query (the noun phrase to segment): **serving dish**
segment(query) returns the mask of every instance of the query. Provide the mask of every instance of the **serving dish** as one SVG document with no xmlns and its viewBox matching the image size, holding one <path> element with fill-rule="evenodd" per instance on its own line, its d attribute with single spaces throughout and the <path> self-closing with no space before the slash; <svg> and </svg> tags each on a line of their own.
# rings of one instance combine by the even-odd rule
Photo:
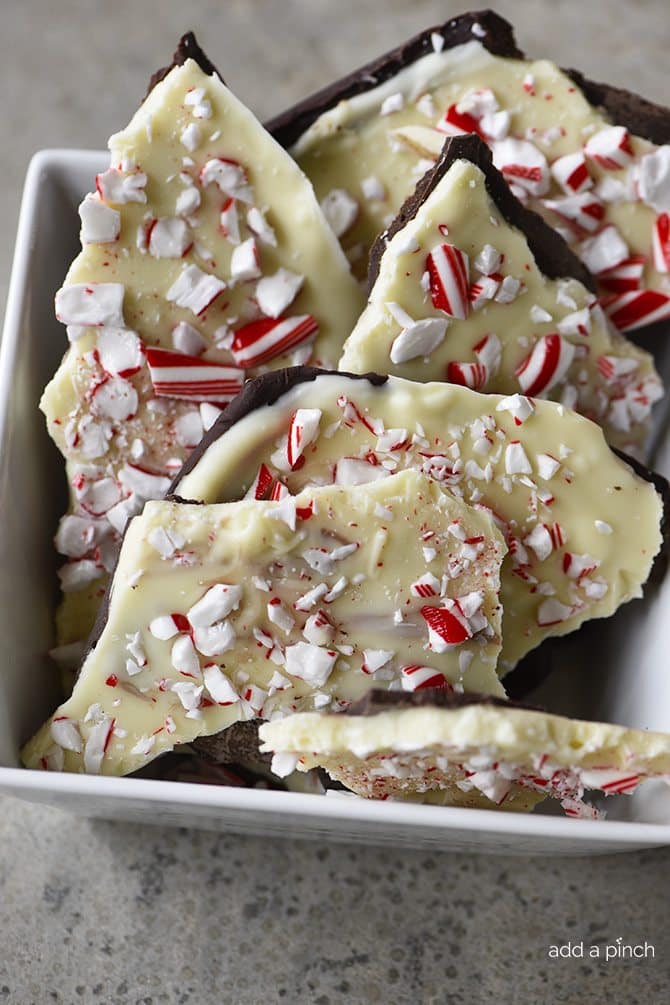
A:
<svg viewBox="0 0 670 1005">
<path fill-rule="evenodd" d="M 59 681 L 47 653 L 52 643 L 53 610 L 57 599 L 53 534 L 65 503 L 65 480 L 59 456 L 50 441 L 36 403 L 66 348 L 65 333 L 53 316 L 53 297 L 78 246 L 77 206 L 109 159 L 104 152 L 52 150 L 39 152 L 31 162 L 25 184 L 0 359 L 0 627 L 4 657 L 0 680 L 0 792 L 89 816 L 289 837 L 348 840 L 408 847 L 529 854 L 572 854 L 603 853 L 670 843 L 670 787 L 648 782 L 632 797 L 613 797 L 607 801 L 608 819 L 601 821 L 567 819 L 541 809 L 530 815 L 425 806 L 398 802 L 370 803 L 345 794 L 327 796 L 134 779 L 33 772 L 19 767 L 19 747 L 55 706 Z M 561 644 L 558 670 L 530 698 L 552 711 L 670 732 L 670 677 L 667 673 L 667 650 L 670 643 L 670 580 L 646 597 L 627 606 L 608 622 L 594 623 Z M 670 474 L 670 437 L 662 403 L 655 433 L 653 466 Z M 670 378 L 670 349 L 658 350 L 657 364 L 666 380 Z"/>
</svg>

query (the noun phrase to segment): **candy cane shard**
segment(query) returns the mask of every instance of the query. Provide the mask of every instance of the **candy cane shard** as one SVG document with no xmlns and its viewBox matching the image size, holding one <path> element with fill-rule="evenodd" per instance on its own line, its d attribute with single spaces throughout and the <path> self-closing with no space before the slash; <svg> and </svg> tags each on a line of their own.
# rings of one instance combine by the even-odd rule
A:
<svg viewBox="0 0 670 1005">
<path fill-rule="evenodd" d="M 124 775 L 176 745 L 219 732 L 235 722 L 327 707 L 343 708 L 375 687 L 416 690 L 422 681 L 410 668 L 418 666 L 444 687 L 504 694 L 496 672 L 500 639 L 499 569 L 506 547 L 489 514 L 474 510 L 417 471 L 404 470 L 378 483 L 352 487 L 322 486 L 276 501 L 249 500 L 210 506 L 173 501 L 149 502 L 127 529 L 100 633 L 84 662 L 72 695 L 23 750 L 28 767 L 52 767 L 60 761 L 64 770 Z M 440 590 L 434 602 L 468 620 L 469 630 L 447 648 L 429 649 L 429 630 L 420 613 L 427 601 L 412 594 L 411 583 L 431 570 Z M 429 532 L 432 550 L 427 557 L 420 546 Z M 464 530 L 464 541 L 449 531 L 455 523 Z M 380 509 L 394 533 L 379 524 Z M 397 629 L 397 612 L 402 611 L 403 629 Z M 475 554 L 468 542 L 476 539 L 480 545 Z"/>
<path fill-rule="evenodd" d="M 521 395 L 481 395 L 463 386 L 435 383 L 421 384 L 394 377 L 367 378 L 299 368 L 290 373 L 251 382 L 190 459 L 171 489 L 181 497 L 209 502 L 242 497 L 254 483 L 261 465 L 293 494 L 307 486 L 337 482 L 351 484 L 388 481 L 390 471 L 413 467 L 491 515 L 505 536 L 509 551 L 502 568 L 503 648 L 499 670 L 503 674 L 546 637 L 570 633 L 587 619 L 611 615 L 622 603 L 639 594 L 662 547 L 663 478 L 656 489 L 611 452 L 596 424 L 559 404 Z M 301 409 L 319 409 L 319 432 L 293 470 L 286 470 L 286 440 L 293 416 Z M 536 525 L 561 528 L 560 541 L 545 558 L 524 543 Z M 599 564 L 594 574 L 579 579 L 569 575 L 563 567 L 565 553 L 592 556 Z M 569 612 L 559 620 L 543 604 L 552 597 Z M 638 514 L 632 528 L 629 514 Z M 477 542 L 468 546 L 476 556 Z"/>
<path fill-rule="evenodd" d="M 670 784 L 670 734 L 648 732 L 605 723 L 577 720 L 549 714 L 509 702 L 433 689 L 406 693 L 372 691 L 343 715 L 304 713 L 260 726 L 261 750 L 274 754 L 273 767 L 280 771 L 289 762 L 303 772 L 318 765 L 352 791 L 366 798 L 410 797 L 424 802 L 526 812 L 547 798 L 560 802 L 566 815 L 594 819 L 606 815 L 583 798 L 592 794 L 630 794 L 644 781 L 657 778 Z"/>
<path fill-rule="evenodd" d="M 425 175 L 395 220 L 372 247 L 368 304 L 345 345 L 339 368 L 349 372 L 390 373 L 419 381 L 446 380 L 475 390 L 554 398 L 601 424 L 610 443 L 630 453 L 643 454 L 650 427 L 652 404 L 662 396 L 662 385 L 651 356 L 613 330 L 591 292 L 592 280 L 561 238 L 538 215 L 520 205 L 495 167 L 486 144 L 473 135 L 449 139 L 435 167 Z M 618 359 L 616 383 L 607 380 L 597 363 L 601 357 Z M 615 277 L 609 258 L 607 282 L 628 282 L 623 273 Z M 605 310 L 620 314 L 625 310 L 615 299 Z M 607 245 L 609 226 L 596 240 Z M 637 269 L 637 263 L 626 257 L 627 268 Z"/>
<path fill-rule="evenodd" d="M 228 403 L 241 389 L 244 382 L 244 370 L 222 363 L 211 363 L 198 357 L 161 349 L 154 348 L 147 350 L 147 362 L 155 396 L 176 399 L 188 399 L 218 403 Z"/>
<path fill-rule="evenodd" d="M 644 264 L 640 287 L 643 291 L 667 295 L 658 257 L 652 253 L 655 216 L 670 212 L 670 111 L 629 92 L 590 81 L 574 70 L 562 70 L 546 60 L 527 59 L 517 46 L 511 24 L 490 10 L 460 15 L 427 30 L 306 99 L 268 123 L 268 128 L 293 154 L 314 185 L 320 200 L 335 188 L 341 203 L 354 205 L 356 210 L 339 236 L 363 279 L 367 252 L 393 212 L 411 195 L 427 160 L 438 160 L 445 137 L 477 136 L 492 147 L 494 162 L 520 200 L 546 217 L 578 254 L 584 239 L 615 223 L 631 257 L 641 256 Z M 383 201 L 361 197 L 371 161 L 375 163 L 377 186 L 385 195 Z M 634 323 L 641 328 L 668 318 L 662 312 L 641 310 Z M 383 164 L 376 155 L 381 140 L 386 143 Z M 606 294 L 607 285 L 598 278 L 598 292 Z"/>
<path fill-rule="evenodd" d="M 127 127 L 112 137 L 110 167 L 90 181 L 95 190 L 81 205 L 82 248 L 56 297 L 56 315 L 66 327 L 71 346 L 41 400 L 49 431 L 67 461 L 70 484 L 81 475 L 88 480 L 118 479 L 124 464 L 134 461 L 171 479 L 206 427 L 199 405 L 225 407 L 249 375 L 309 359 L 332 368 L 363 304 L 362 294 L 308 182 L 293 161 L 225 85 L 190 34 L 182 39 L 173 64 L 154 77 L 149 93 Z M 61 620 L 63 642 L 86 635 L 101 587 L 100 532 L 95 548 L 81 558 L 89 564 L 65 575 L 71 582 L 90 572 L 81 598 L 71 594 Z M 117 526 L 101 517 L 107 565 L 119 540 Z M 70 514 L 82 515 L 75 493 L 71 492 Z"/>
</svg>

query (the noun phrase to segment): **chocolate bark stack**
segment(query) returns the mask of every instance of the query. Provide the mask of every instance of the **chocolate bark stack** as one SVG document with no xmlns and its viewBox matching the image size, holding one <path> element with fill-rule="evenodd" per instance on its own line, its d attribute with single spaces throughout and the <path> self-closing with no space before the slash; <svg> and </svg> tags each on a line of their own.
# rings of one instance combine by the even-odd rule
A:
<svg viewBox="0 0 670 1005">
<path fill-rule="evenodd" d="M 516 47 L 510 26 L 493 13 L 479 11 L 430 30 L 262 127 L 227 88 L 191 34 L 183 38 L 171 65 L 153 76 L 147 97 L 126 130 L 111 139 L 112 161 L 80 208 L 83 248 L 56 299 L 72 345 L 42 401 L 50 430 L 66 459 L 72 502 L 56 538 L 66 558 L 59 632 L 62 647 L 82 638 L 99 615 L 73 693 L 24 750 L 28 766 L 119 774 L 138 770 L 177 745 L 249 764 L 249 732 L 238 725 L 264 719 L 260 734 L 278 776 L 319 766 L 361 795 L 528 809 L 550 793 L 569 813 L 590 814 L 583 790 L 630 791 L 647 775 L 668 775 L 670 740 L 596 724 L 566 721 L 504 701 L 504 677 L 535 647 L 637 597 L 664 556 L 666 485 L 619 452 L 644 459 L 653 405 L 664 393 L 652 356 L 621 333 L 661 323 L 670 316 L 670 116 L 662 109 L 548 64 L 528 61 Z M 382 687 L 362 721 L 351 702 Z M 367 274 L 368 302 L 354 277 Z"/>
</svg>

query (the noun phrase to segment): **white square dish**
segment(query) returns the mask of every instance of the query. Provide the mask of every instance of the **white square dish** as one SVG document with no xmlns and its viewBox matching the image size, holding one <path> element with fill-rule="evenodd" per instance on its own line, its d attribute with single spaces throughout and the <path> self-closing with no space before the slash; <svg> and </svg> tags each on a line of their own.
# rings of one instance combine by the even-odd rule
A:
<svg viewBox="0 0 670 1005">
<path fill-rule="evenodd" d="M 46 652 L 52 644 L 53 613 L 57 595 L 52 537 L 65 503 L 65 475 L 37 406 L 42 389 L 55 370 L 66 347 L 64 332 L 53 315 L 53 296 L 78 248 L 77 206 L 109 159 L 105 153 L 55 150 L 38 153 L 29 166 L 22 205 L 0 359 L 0 549 L 0 627 L 5 659 L 0 676 L 0 792 L 68 809 L 81 815 L 291 837 L 349 840 L 408 847 L 529 854 L 574 854 L 601 853 L 670 844 L 670 788 L 649 782 L 632 797 L 613 797 L 607 802 L 608 820 L 596 821 L 569 819 L 541 810 L 532 815 L 415 805 L 398 802 L 371 803 L 349 796 L 323 796 L 159 781 L 35 772 L 19 767 L 18 749 L 56 705 L 58 680 Z M 670 580 L 644 600 L 632 603 L 607 622 L 593 623 L 560 646 L 561 666 L 531 700 L 557 712 L 670 732 L 670 679 L 667 652 L 670 641 Z M 656 468 L 670 473 L 670 444 L 664 416 L 659 422 L 655 454 Z M 657 355 L 662 376 L 670 378 L 670 349 Z"/>
</svg>

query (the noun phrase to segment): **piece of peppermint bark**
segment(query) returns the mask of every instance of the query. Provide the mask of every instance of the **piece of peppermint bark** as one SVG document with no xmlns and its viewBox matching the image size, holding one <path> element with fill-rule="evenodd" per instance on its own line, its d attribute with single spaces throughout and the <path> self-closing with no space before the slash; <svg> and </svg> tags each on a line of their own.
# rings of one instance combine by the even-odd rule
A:
<svg viewBox="0 0 670 1005">
<path fill-rule="evenodd" d="M 573 70 L 562 70 L 548 60 L 530 60 L 517 48 L 511 24 L 490 10 L 464 14 L 426 31 L 267 123 L 269 129 L 289 148 L 312 181 L 360 275 L 365 273 L 367 251 L 409 195 L 423 172 L 439 156 L 445 136 L 476 132 L 491 146 L 495 162 L 519 197 L 557 228 L 596 276 L 603 307 L 622 331 L 642 328 L 670 318 L 670 111 L 629 92 L 596 83 Z"/>
<path fill-rule="evenodd" d="M 339 368 L 348 371 L 390 373 L 419 381 L 446 380 L 479 390 L 550 397 L 600 423 L 610 444 L 630 453 L 641 454 L 649 434 L 652 404 L 664 395 L 652 356 L 629 341 L 610 324 L 590 288 L 591 278 L 557 233 L 515 198 L 501 173 L 493 165 L 490 149 L 478 136 L 470 135 L 448 139 L 435 167 L 425 175 L 388 230 L 377 239 L 371 251 L 368 304 L 345 346 Z"/>
<path fill-rule="evenodd" d="M 599 426 L 556 403 L 517 395 L 483 395 L 465 387 L 434 382 L 423 384 L 395 377 L 358 376 L 299 368 L 251 381 L 231 409 L 208 434 L 172 486 L 184 498 L 209 502 L 239 498 L 247 492 L 264 499 L 281 484 L 294 494 L 311 485 L 366 483 L 412 466 L 468 502 L 492 514 L 509 547 L 502 566 L 503 646 L 499 670 L 502 675 L 547 637 L 568 634 L 589 619 L 609 616 L 623 603 L 641 594 L 663 542 L 666 482 L 661 478 L 647 480 L 610 450 Z M 293 464 L 286 459 L 286 448 L 300 410 L 315 408 L 321 411 L 319 434 Z"/>
<path fill-rule="evenodd" d="M 670 735 L 604 723 L 572 719 L 482 696 L 427 691 L 412 695 L 372 692 L 344 714 L 302 714 L 260 726 L 261 750 L 274 753 L 273 768 L 280 776 L 296 769 L 306 771 L 318 767 L 356 793 L 367 798 L 407 798 L 453 805 L 509 810 L 529 810 L 546 798 L 558 800 L 568 816 L 595 818 L 604 815 L 583 799 L 585 793 L 631 794 L 641 782 L 654 778 L 670 783 Z"/>
<path fill-rule="evenodd" d="M 110 163 L 80 207 L 82 248 L 56 297 L 56 315 L 65 325 L 72 345 L 41 400 L 50 433 L 67 460 L 72 505 L 57 534 L 57 547 L 68 559 L 60 578 L 72 609 L 61 614 L 61 642 L 81 637 L 90 626 L 80 624 L 79 608 L 95 608 L 100 594 L 100 578 L 110 571 L 124 525 L 145 500 L 160 497 L 184 459 L 249 376 L 298 361 L 335 367 L 344 341 L 361 310 L 363 297 L 307 180 L 294 161 L 222 82 L 191 36 L 185 36 L 172 66 L 163 71 L 127 127 L 110 139 Z"/>
<path fill-rule="evenodd" d="M 427 686 L 505 694 L 495 669 L 501 645 L 500 567 L 506 545 L 488 513 L 475 510 L 417 471 L 405 470 L 391 477 L 362 485 L 309 487 L 295 497 L 280 491 L 269 502 L 252 499 L 209 506 L 173 501 L 152 501 L 128 524 L 101 629 L 84 662 L 72 694 L 23 750 L 24 761 L 28 767 L 125 775 L 173 747 L 222 730 L 241 720 L 278 717 L 299 711 L 346 706 L 374 686 L 411 691 Z M 314 408 L 300 413 L 303 447 L 315 436 L 321 417 Z M 297 434 L 287 444 L 289 452 L 301 444 Z"/>
</svg>

